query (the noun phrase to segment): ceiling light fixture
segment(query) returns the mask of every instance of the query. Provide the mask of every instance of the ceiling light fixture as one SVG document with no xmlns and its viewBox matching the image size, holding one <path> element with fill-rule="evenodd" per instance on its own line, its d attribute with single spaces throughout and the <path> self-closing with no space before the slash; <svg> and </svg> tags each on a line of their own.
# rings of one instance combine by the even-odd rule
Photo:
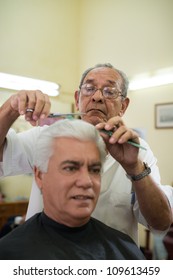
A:
<svg viewBox="0 0 173 280">
<path fill-rule="evenodd" d="M 134 90 L 138 90 L 148 88 L 160 86 L 169 84 L 173 84 L 173 68 L 169 68 L 165 69 L 162 69 L 157 71 L 152 75 L 148 73 L 139 75 L 137 75 L 130 81 L 129 86 L 129 90 L 134 91 Z"/>
<path fill-rule="evenodd" d="M 6 89 L 17 90 L 40 90 L 50 96 L 58 96 L 59 94 L 60 85 L 57 84 L 49 81 L 42 80 L 36 79 L 20 76 L 9 74 L 4 73 L 0 73 L 0 88 Z"/>
</svg>

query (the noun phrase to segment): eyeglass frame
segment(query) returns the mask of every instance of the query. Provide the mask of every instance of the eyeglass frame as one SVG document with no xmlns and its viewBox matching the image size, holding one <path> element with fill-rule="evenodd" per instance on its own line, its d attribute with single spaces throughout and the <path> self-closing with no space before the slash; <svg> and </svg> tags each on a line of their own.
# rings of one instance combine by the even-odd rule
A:
<svg viewBox="0 0 173 280">
<path fill-rule="evenodd" d="M 104 90 L 105 88 L 116 89 L 115 87 L 110 87 L 98 88 L 95 86 L 91 84 L 86 83 L 82 84 L 79 88 L 80 92 L 84 95 L 82 96 L 86 96 L 90 97 L 88 96 L 93 96 L 98 90 L 101 91 L 102 94 L 104 98 L 112 100 L 110 99 L 117 99 L 120 95 L 123 99 L 124 98 L 126 97 L 120 92 L 122 91 L 117 91 L 117 96 L 115 97 L 108 97 L 104 95 Z M 93 87 L 94 89 L 93 88 L 94 92 L 91 94 L 84 94 L 82 93 L 82 89 L 85 85 L 86 86 L 89 85 Z"/>
</svg>

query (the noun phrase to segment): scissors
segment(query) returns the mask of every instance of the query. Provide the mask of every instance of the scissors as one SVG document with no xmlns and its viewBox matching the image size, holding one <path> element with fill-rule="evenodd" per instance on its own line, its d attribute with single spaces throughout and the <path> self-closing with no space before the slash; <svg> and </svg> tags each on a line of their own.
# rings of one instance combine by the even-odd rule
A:
<svg viewBox="0 0 173 280">
<path fill-rule="evenodd" d="M 52 113 L 48 115 L 48 118 L 56 118 L 60 117 L 65 118 L 69 118 L 70 119 L 76 117 L 80 117 L 81 115 L 85 115 L 85 113 Z"/>
</svg>

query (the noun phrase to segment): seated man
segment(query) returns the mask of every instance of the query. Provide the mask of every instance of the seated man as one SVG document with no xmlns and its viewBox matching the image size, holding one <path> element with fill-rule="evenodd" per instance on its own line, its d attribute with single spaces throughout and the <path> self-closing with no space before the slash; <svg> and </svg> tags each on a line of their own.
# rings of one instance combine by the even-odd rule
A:
<svg viewBox="0 0 173 280">
<path fill-rule="evenodd" d="M 121 232 L 107 226 L 101 222 L 91 217 L 99 196 L 101 184 L 101 174 L 102 166 L 106 156 L 106 152 L 105 145 L 99 133 L 94 126 L 81 120 L 66 120 L 59 121 L 44 129 L 37 141 L 34 154 L 34 172 L 36 182 L 43 196 L 44 210 L 40 213 L 36 214 L 19 227 L 4 237 L 0 241 L 0 259 L 24 259 L 22 260 L 30 259 L 35 260 L 42 259 L 58 259 L 62 260 L 81 259 L 93 259 L 97 260 L 114 259 L 122 260 L 125 259 L 145 259 L 139 248 L 129 236 Z"/>
</svg>

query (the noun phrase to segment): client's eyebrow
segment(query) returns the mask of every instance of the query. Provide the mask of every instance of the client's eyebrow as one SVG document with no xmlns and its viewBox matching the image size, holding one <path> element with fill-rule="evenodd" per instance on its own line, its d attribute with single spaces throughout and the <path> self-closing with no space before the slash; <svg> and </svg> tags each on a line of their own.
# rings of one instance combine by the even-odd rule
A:
<svg viewBox="0 0 173 280">
<path fill-rule="evenodd" d="M 72 160 L 66 160 L 62 162 L 61 165 L 66 164 L 72 164 L 78 166 L 82 165 L 83 164 L 78 161 Z"/>
<path fill-rule="evenodd" d="M 62 162 L 61 165 L 66 164 L 71 164 L 79 167 L 83 165 L 84 165 L 84 163 L 79 161 L 71 160 L 66 160 Z M 92 162 L 89 164 L 87 165 L 90 167 L 98 166 L 101 167 L 102 166 L 100 161 L 96 162 L 94 160 L 93 164 Z"/>
<path fill-rule="evenodd" d="M 102 166 L 101 162 L 94 162 L 88 165 L 90 167 L 95 167 L 96 166 L 97 167 L 101 167 Z"/>
</svg>

